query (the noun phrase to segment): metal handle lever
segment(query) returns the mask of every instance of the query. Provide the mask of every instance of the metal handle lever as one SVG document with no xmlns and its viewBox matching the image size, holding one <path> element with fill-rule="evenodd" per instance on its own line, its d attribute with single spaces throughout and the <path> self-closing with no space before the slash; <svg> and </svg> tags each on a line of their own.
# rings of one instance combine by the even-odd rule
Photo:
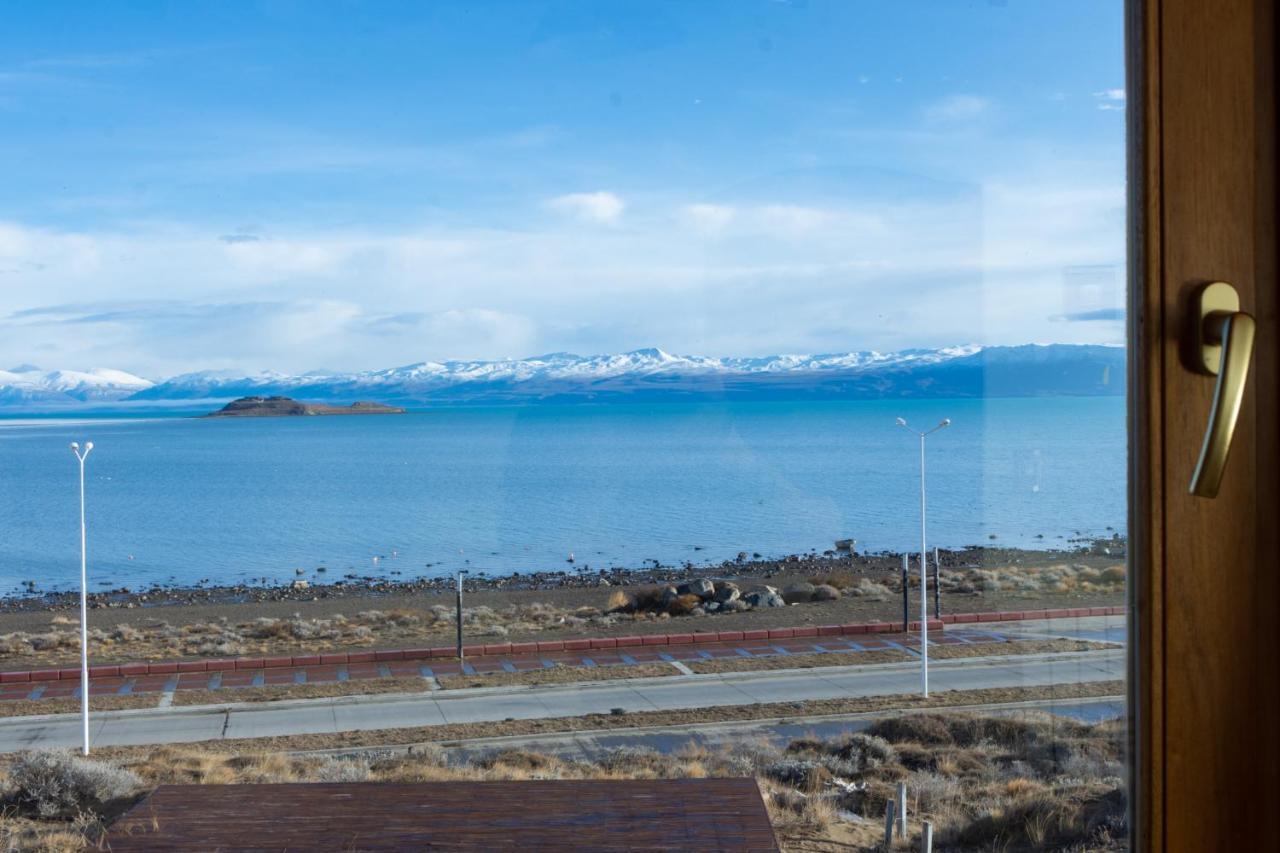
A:
<svg viewBox="0 0 1280 853">
<path fill-rule="evenodd" d="M 1214 282 L 1201 290 L 1195 345 L 1196 367 L 1201 373 L 1218 376 L 1203 445 L 1190 485 L 1191 495 L 1214 499 L 1219 491 L 1242 403 L 1254 346 L 1256 324 L 1253 316 L 1239 310 L 1239 298 L 1234 288 L 1226 282 Z"/>
</svg>

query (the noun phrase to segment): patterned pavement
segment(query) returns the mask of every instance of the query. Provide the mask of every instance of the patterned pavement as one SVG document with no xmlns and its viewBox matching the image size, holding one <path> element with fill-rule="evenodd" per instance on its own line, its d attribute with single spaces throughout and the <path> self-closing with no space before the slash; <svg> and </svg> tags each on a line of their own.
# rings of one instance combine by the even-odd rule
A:
<svg viewBox="0 0 1280 853">
<path fill-rule="evenodd" d="M 418 677 L 429 679 L 442 675 L 528 672 L 558 666 L 626 666 L 649 663 L 677 663 L 728 658 L 750 658 L 832 653 L 849 656 L 849 665 L 858 663 L 859 652 L 896 648 L 918 656 L 920 638 L 914 634 L 884 634 L 854 638 L 838 636 L 672 645 L 652 645 L 623 648 L 477 656 L 460 662 L 455 659 L 408 660 L 330 665 L 288 666 L 216 672 L 196 672 L 126 677 L 100 677 L 90 680 L 90 695 L 127 695 L 202 690 L 226 692 L 225 701 L 236 701 L 235 690 L 267 686 L 340 682 L 392 677 Z M 79 698 L 81 688 L 78 679 L 0 684 L 0 701 Z M 929 638 L 930 646 L 1017 641 L 1021 638 L 996 632 L 964 628 L 950 628 Z"/>
</svg>

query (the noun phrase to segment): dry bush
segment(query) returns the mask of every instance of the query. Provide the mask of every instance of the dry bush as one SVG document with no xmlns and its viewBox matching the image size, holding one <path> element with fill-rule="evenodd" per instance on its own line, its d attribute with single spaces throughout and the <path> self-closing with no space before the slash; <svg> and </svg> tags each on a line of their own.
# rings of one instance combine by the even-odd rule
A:
<svg viewBox="0 0 1280 853">
<path fill-rule="evenodd" d="M 320 782 L 349 783 L 357 783 L 369 781 L 370 769 L 368 762 L 357 758 L 346 758 L 342 759 L 334 758 L 313 771 L 314 780 Z"/>
<path fill-rule="evenodd" d="M 815 586 L 829 586 L 842 591 L 857 584 L 859 580 L 865 579 L 861 576 L 856 576 L 851 573 L 845 572 L 841 572 L 814 576 L 809 578 L 809 582 Z"/>
<path fill-rule="evenodd" d="M 905 781 L 911 795 L 917 803 L 916 809 L 931 813 L 946 813 L 965 801 L 966 794 L 963 784 L 957 780 L 931 771 L 918 771 L 910 774 Z"/>
<path fill-rule="evenodd" d="M 615 590 L 611 593 L 604 610 L 608 613 L 621 612 L 629 613 L 634 612 L 637 608 L 637 602 L 636 597 L 622 590 Z"/>
<path fill-rule="evenodd" d="M 635 602 L 635 609 L 639 611 L 652 611 L 659 610 L 665 607 L 666 597 L 666 587 L 654 587 L 639 588 L 633 594 Z"/>
<path fill-rule="evenodd" d="M 973 568 L 958 570 L 942 570 L 939 579 L 943 592 L 967 594 L 979 594 L 983 592 L 1006 591 L 1030 593 L 1045 591 L 1056 593 L 1079 592 L 1112 592 L 1123 589 L 1126 579 L 1125 566 L 1119 564 L 1100 569 L 1083 565 L 1056 564 L 1036 567 L 1010 566 Z"/>
<path fill-rule="evenodd" d="M 689 615 L 697 608 L 701 606 L 702 600 L 699 596 L 691 594 L 677 596 L 666 605 L 666 612 L 673 616 L 678 616 Z"/>
<path fill-rule="evenodd" d="M 872 838 L 899 781 L 906 782 L 914 816 L 935 822 L 938 846 L 945 849 L 1097 848 L 1125 839 L 1123 781 L 1098 775 L 1119 765 L 1125 728 L 1119 723 L 1088 725 L 1034 715 L 991 717 L 937 713 L 885 718 L 864 731 L 831 737 L 806 736 L 782 746 L 763 736 L 742 738 L 715 749 L 692 742 L 675 755 L 637 748 L 617 749 L 586 762 L 517 749 L 497 751 L 469 761 L 453 763 L 442 749 L 415 747 L 412 753 L 340 757 L 210 753 L 172 746 L 141 754 L 123 765 L 147 786 L 168 782 L 208 784 L 326 781 L 414 782 L 476 780 L 756 777 L 781 838 L 834 844 Z M 41 833 L 69 827 L 45 823 Z M 17 784 L 10 782 L 9 801 L 15 803 Z"/>
<path fill-rule="evenodd" d="M 11 787 L 6 798 L 20 809 L 43 818 L 68 817 L 84 812 L 102 812 L 109 803 L 129 797 L 142 785 L 142 780 L 132 772 L 107 762 L 94 761 L 58 751 L 35 751 L 23 753 L 10 767 L 8 774 Z"/>
<path fill-rule="evenodd" d="M 955 742 L 945 716 L 930 714 L 905 714 L 897 717 L 882 718 L 876 721 L 867 729 L 867 733 L 896 743 L 912 743 L 930 745 L 948 745 Z"/>
<path fill-rule="evenodd" d="M 833 777 L 831 772 L 819 762 L 807 759 L 785 758 L 760 768 L 764 776 L 775 781 L 796 789 L 806 794 L 811 794 L 823 790 Z"/>
<path fill-rule="evenodd" d="M 812 600 L 816 602 L 833 601 L 841 598 L 841 594 L 840 590 L 833 586 L 825 584 L 819 584 L 814 587 Z"/>
</svg>

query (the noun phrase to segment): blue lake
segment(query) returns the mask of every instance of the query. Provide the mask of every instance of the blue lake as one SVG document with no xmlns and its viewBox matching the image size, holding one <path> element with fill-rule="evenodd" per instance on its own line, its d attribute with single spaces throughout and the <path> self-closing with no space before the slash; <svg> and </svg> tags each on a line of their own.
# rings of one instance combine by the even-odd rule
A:
<svg viewBox="0 0 1280 853">
<path fill-rule="evenodd" d="M 579 567 L 730 560 L 742 550 L 770 556 L 831 547 L 836 538 L 856 537 L 860 551 L 919 547 L 919 441 L 893 424 L 898 415 L 924 428 L 950 416 L 954 425 L 928 438 L 929 545 L 995 544 L 1061 548 L 1071 536 L 1123 532 L 1126 513 L 1126 435 L 1123 397 L 959 400 L 513 407 L 435 410 L 392 416 L 224 420 L 103 418 L 81 421 L 0 419 L 0 592 L 12 592 L 27 578 L 46 588 L 73 588 L 78 581 L 77 467 L 67 445 L 72 440 L 96 442 L 88 464 L 91 586 L 293 579 L 297 568 L 328 567 L 330 580 L 345 574 L 417 576 L 447 573 L 462 567 L 493 572 L 564 569 L 572 551 Z"/>
</svg>

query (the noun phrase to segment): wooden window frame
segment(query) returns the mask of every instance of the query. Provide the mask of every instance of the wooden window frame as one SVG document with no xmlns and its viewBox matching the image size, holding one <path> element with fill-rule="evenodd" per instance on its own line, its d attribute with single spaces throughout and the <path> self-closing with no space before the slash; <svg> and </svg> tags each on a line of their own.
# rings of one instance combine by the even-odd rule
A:
<svg viewBox="0 0 1280 853">
<path fill-rule="evenodd" d="M 1130 0 L 1127 11 L 1130 174 L 1130 562 L 1130 726 L 1133 754 L 1131 821 L 1134 849 L 1208 851 L 1280 849 L 1274 813 L 1280 803 L 1279 666 L 1280 542 L 1276 330 L 1276 15 L 1273 0 Z M 1258 341 L 1248 393 L 1221 496 L 1211 501 L 1189 496 L 1186 489 L 1211 400 L 1212 380 L 1188 372 L 1180 358 L 1192 296 L 1203 283 L 1216 279 L 1231 281 L 1258 322 Z"/>
</svg>

